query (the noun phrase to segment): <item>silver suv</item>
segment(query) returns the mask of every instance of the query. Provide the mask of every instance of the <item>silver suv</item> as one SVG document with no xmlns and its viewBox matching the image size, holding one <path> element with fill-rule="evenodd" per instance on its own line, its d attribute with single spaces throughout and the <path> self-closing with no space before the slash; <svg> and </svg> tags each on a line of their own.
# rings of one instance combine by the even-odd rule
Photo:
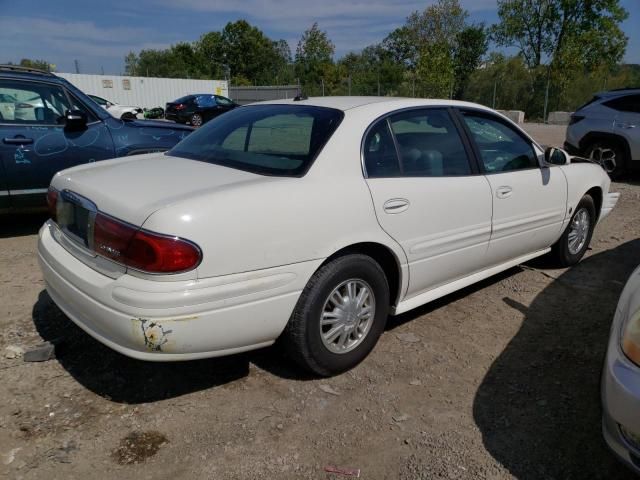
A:
<svg viewBox="0 0 640 480">
<path fill-rule="evenodd" d="M 626 172 L 640 166 L 640 88 L 614 90 L 596 94 L 590 101 L 576 110 L 572 115 L 567 131 L 564 147 L 569 153 L 593 159 L 603 166 L 613 179 L 618 178 Z"/>
</svg>

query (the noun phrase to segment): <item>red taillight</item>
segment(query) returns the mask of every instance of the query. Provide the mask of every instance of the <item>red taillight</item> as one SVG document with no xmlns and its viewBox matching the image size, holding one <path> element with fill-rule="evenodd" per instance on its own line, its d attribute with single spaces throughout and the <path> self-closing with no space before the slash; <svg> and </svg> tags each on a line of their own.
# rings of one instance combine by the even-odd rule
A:
<svg viewBox="0 0 640 480">
<path fill-rule="evenodd" d="M 51 217 L 55 222 L 57 214 L 57 207 L 58 191 L 49 186 L 47 194 L 47 203 L 49 211 Z"/>
<path fill-rule="evenodd" d="M 199 248 L 190 242 L 179 238 L 161 235 L 145 231 L 102 214 L 98 213 L 95 219 L 93 248 L 98 254 L 116 261 L 127 266 L 150 273 L 164 273 L 168 274 L 192 270 L 200 263 L 201 255 Z"/>
<path fill-rule="evenodd" d="M 186 108 L 187 107 L 183 104 L 178 104 L 174 106 L 174 109 L 177 110 L 182 110 Z"/>
</svg>

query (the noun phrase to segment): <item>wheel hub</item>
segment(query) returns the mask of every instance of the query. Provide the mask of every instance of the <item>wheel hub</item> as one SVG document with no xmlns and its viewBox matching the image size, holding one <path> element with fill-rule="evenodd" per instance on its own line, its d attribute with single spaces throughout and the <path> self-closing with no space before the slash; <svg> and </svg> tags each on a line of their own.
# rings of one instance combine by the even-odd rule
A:
<svg viewBox="0 0 640 480">
<path fill-rule="evenodd" d="M 333 353 L 342 354 L 351 351 L 360 345 L 370 330 L 375 314 L 375 300 L 372 288 L 363 280 L 353 279 L 340 283 L 329 295 L 325 302 L 320 319 L 320 332 L 322 341 L 325 347 Z"/>
</svg>

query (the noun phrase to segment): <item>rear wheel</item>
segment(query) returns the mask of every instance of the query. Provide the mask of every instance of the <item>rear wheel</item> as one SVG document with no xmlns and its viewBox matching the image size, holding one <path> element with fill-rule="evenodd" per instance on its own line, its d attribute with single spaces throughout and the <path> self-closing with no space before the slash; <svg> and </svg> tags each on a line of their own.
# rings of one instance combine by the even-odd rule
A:
<svg viewBox="0 0 640 480">
<path fill-rule="evenodd" d="M 586 149 L 586 156 L 590 159 L 599 164 L 605 169 L 612 179 L 618 179 L 625 174 L 627 165 L 627 157 L 625 147 L 618 142 L 610 140 L 606 140 L 593 143 Z"/>
<path fill-rule="evenodd" d="M 126 112 L 121 115 L 121 119 L 124 120 L 133 120 L 137 119 L 137 116 L 134 114 L 130 112 Z"/>
<path fill-rule="evenodd" d="M 197 127 L 201 126 L 203 123 L 203 116 L 197 113 L 194 113 L 190 118 L 190 122 L 192 126 Z"/>
<path fill-rule="evenodd" d="M 348 370 L 362 361 L 374 347 L 385 326 L 389 304 L 389 289 L 385 274 L 379 264 L 366 255 L 351 254 L 336 259 L 323 266 L 312 276 L 300 297 L 282 338 L 289 355 L 301 366 L 321 376 L 328 376 Z"/>
<path fill-rule="evenodd" d="M 573 265 L 578 263 L 588 249 L 595 225 L 596 221 L 596 213 L 594 201 L 590 195 L 584 195 L 576 207 L 569 223 L 569 224 L 560 238 L 552 248 L 552 253 L 559 265 L 564 267 Z"/>
</svg>

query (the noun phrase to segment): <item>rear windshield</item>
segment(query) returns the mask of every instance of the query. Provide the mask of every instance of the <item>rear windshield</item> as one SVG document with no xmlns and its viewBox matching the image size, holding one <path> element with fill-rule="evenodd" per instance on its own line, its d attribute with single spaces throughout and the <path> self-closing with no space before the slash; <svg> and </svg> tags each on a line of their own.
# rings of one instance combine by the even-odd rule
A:
<svg viewBox="0 0 640 480">
<path fill-rule="evenodd" d="M 170 103 L 185 103 L 190 100 L 193 96 L 194 95 L 186 95 L 188 96 L 184 96 L 177 99 Z"/>
<path fill-rule="evenodd" d="M 168 154 L 174 156 L 212 163 L 266 175 L 285 176 L 300 176 L 306 172 L 317 155 L 336 129 L 343 117 L 343 113 L 338 110 L 320 107 L 293 105 L 255 105 L 235 109 L 212 120 L 177 144 Z"/>
</svg>

